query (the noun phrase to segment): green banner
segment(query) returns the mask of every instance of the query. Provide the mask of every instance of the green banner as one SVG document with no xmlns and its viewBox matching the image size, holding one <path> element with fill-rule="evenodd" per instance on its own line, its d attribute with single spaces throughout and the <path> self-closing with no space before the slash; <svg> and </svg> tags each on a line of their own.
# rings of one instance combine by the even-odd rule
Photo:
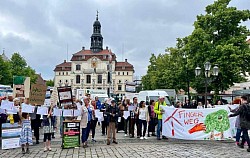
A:
<svg viewBox="0 0 250 158">
<path fill-rule="evenodd" d="M 24 82 L 26 78 L 25 76 L 14 76 L 13 79 L 13 84 L 17 85 L 24 84 Z"/>
</svg>

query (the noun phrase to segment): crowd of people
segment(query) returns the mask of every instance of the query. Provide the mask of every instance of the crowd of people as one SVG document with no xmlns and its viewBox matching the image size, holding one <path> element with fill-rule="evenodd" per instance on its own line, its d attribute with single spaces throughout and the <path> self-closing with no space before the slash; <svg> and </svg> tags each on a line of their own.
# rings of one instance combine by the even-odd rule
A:
<svg viewBox="0 0 250 158">
<path fill-rule="evenodd" d="M 88 139 L 91 132 L 91 141 L 96 142 L 95 136 L 96 134 L 96 127 L 99 123 L 101 127 L 102 135 L 107 137 L 107 145 L 110 145 L 111 143 L 118 144 L 116 133 L 123 131 L 124 133 L 124 137 L 136 138 L 144 140 L 155 136 L 157 140 L 168 139 L 168 138 L 162 135 L 162 116 L 165 112 L 160 106 L 168 106 L 165 101 L 165 97 L 161 96 L 158 100 L 150 100 L 149 104 L 144 101 L 137 102 L 139 98 L 135 97 L 131 100 L 125 97 L 122 101 L 118 103 L 114 100 L 106 98 L 102 104 L 96 96 L 93 100 L 89 94 L 80 100 L 77 100 L 73 103 L 80 105 L 81 117 L 80 115 L 81 138 L 82 145 L 84 148 L 88 147 Z M 43 133 L 44 151 L 51 151 L 51 139 L 54 138 L 54 132 L 56 127 L 57 117 L 53 116 L 53 106 L 49 107 L 48 115 L 39 116 L 41 115 L 36 114 L 36 110 L 39 105 L 33 105 L 36 107 L 34 113 L 29 114 L 27 113 L 22 113 L 22 104 L 29 104 L 29 99 L 27 98 L 22 102 L 16 98 L 14 99 L 10 97 L 8 100 L 13 101 L 15 106 L 20 106 L 18 114 L 0 114 L 0 123 L 8 122 L 13 123 L 17 122 L 21 123 L 22 128 L 20 138 L 20 144 L 22 148 L 22 153 L 30 153 L 29 147 L 32 143 L 32 130 L 34 130 L 34 136 L 36 140 L 36 144 L 39 144 L 39 129 L 42 125 L 43 128 Z M 249 135 L 247 133 L 250 128 L 250 118 L 248 119 L 247 111 L 249 112 L 250 107 L 245 96 L 243 95 L 241 105 L 236 109 L 230 109 L 234 114 L 228 116 L 230 117 L 238 116 L 236 121 L 237 127 L 236 142 L 239 147 L 244 148 L 244 144 L 246 141 L 250 147 Z M 194 100 L 191 104 L 188 99 L 184 104 L 178 100 L 174 106 L 177 108 L 182 108 L 199 109 L 204 108 L 201 102 L 196 103 Z M 98 121 L 95 111 L 103 112 L 103 120 Z M 209 101 L 206 107 L 211 108 L 214 107 Z M 219 101 L 215 104 L 221 105 L 222 101 Z M 129 113 L 128 117 L 124 117 L 125 113 Z M 240 138 L 243 132 L 241 143 Z M 250 148 L 246 150 L 250 152 Z M 62 118 L 61 121 L 66 119 Z"/>
</svg>

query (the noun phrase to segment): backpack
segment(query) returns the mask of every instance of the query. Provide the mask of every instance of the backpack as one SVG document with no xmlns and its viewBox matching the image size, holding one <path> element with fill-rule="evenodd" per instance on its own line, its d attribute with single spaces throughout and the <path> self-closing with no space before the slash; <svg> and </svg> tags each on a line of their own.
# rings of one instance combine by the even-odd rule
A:
<svg viewBox="0 0 250 158">
<path fill-rule="evenodd" d="M 250 121 L 250 105 L 248 104 L 243 105 L 244 107 L 244 111 L 245 119 L 248 121 Z"/>
</svg>

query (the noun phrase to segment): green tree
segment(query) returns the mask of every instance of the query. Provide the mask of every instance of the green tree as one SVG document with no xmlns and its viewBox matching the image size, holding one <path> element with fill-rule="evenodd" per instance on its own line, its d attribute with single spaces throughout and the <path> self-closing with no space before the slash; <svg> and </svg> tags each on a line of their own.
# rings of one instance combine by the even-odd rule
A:
<svg viewBox="0 0 250 158">
<path fill-rule="evenodd" d="M 195 28 L 191 35 L 187 37 L 187 41 L 183 49 L 187 51 L 189 60 L 191 61 L 190 68 L 194 70 L 197 65 L 203 68 L 204 63 L 208 61 L 212 63 L 212 65 L 218 64 L 220 71 L 220 75 L 216 80 L 212 80 L 209 89 L 218 91 L 227 89 L 235 83 L 239 82 L 244 81 L 244 76 L 241 76 L 250 70 L 250 53 L 249 46 L 246 42 L 247 37 L 250 33 L 246 26 L 241 25 L 242 22 L 249 20 L 250 16 L 250 10 L 239 10 L 235 7 L 227 7 L 231 0 L 217 0 L 213 4 L 206 6 L 206 14 L 197 16 L 197 20 L 193 23 Z M 196 88 L 200 92 L 204 92 L 204 76 L 203 74 L 198 81 L 193 78 L 193 82 L 192 86 Z M 204 74 L 204 68 L 202 73 Z"/>
<path fill-rule="evenodd" d="M 250 10 L 238 10 L 234 7 L 227 7 L 231 0 L 218 0 L 205 8 L 206 14 L 197 16 L 197 19 L 194 23 L 194 29 L 191 35 L 184 38 L 178 38 L 177 41 L 176 47 L 169 48 L 165 49 L 168 53 L 158 56 L 152 55 L 150 59 L 150 64 L 146 75 L 142 79 L 144 89 L 169 88 L 182 89 L 187 90 L 187 80 L 191 81 L 191 87 L 193 87 L 200 93 L 204 92 L 205 87 L 204 63 L 208 61 L 213 65 L 218 64 L 220 71 L 218 78 L 213 77 L 209 79 L 210 84 L 207 91 L 214 90 L 218 93 L 219 90 L 223 91 L 227 89 L 235 83 L 244 81 L 244 75 L 246 72 L 250 72 L 250 52 L 249 45 L 245 42 L 250 33 L 248 29 L 240 23 L 250 20 Z M 202 68 L 202 75 L 196 78 L 193 70 L 198 66 Z"/>
<path fill-rule="evenodd" d="M 46 82 L 46 86 L 54 87 L 54 81 L 52 80 L 47 80 Z"/>
<path fill-rule="evenodd" d="M 0 84 L 9 85 L 12 83 L 11 74 L 10 63 L 8 61 L 4 61 L 0 55 Z"/>
<path fill-rule="evenodd" d="M 31 83 L 35 83 L 37 78 L 36 74 L 34 69 L 33 69 L 29 66 L 27 64 L 26 60 L 18 53 L 14 53 L 11 58 L 10 61 L 10 65 L 11 69 L 12 77 L 15 76 L 23 76 L 30 77 L 31 79 Z"/>
</svg>

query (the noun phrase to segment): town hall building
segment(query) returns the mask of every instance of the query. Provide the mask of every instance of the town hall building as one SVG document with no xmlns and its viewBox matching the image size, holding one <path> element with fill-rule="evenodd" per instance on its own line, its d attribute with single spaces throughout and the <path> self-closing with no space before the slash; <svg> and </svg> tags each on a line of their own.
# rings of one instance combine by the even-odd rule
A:
<svg viewBox="0 0 250 158">
<path fill-rule="evenodd" d="M 93 25 L 93 33 L 91 37 L 91 45 L 89 50 L 84 47 L 78 52 L 74 53 L 69 63 L 65 59 L 63 63 L 56 66 L 54 70 L 55 74 L 54 80 L 54 84 L 56 87 L 65 86 L 71 86 L 74 93 L 78 89 L 94 89 L 107 90 L 107 93 L 119 94 L 120 96 L 125 94 L 126 82 L 132 82 L 134 74 L 134 67 L 125 58 L 125 61 L 119 62 L 116 59 L 116 55 L 107 48 L 109 47 L 103 48 L 103 38 L 101 34 L 101 24 L 98 19 L 98 15 L 97 13 L 96 20 Z"/>
</svg>

